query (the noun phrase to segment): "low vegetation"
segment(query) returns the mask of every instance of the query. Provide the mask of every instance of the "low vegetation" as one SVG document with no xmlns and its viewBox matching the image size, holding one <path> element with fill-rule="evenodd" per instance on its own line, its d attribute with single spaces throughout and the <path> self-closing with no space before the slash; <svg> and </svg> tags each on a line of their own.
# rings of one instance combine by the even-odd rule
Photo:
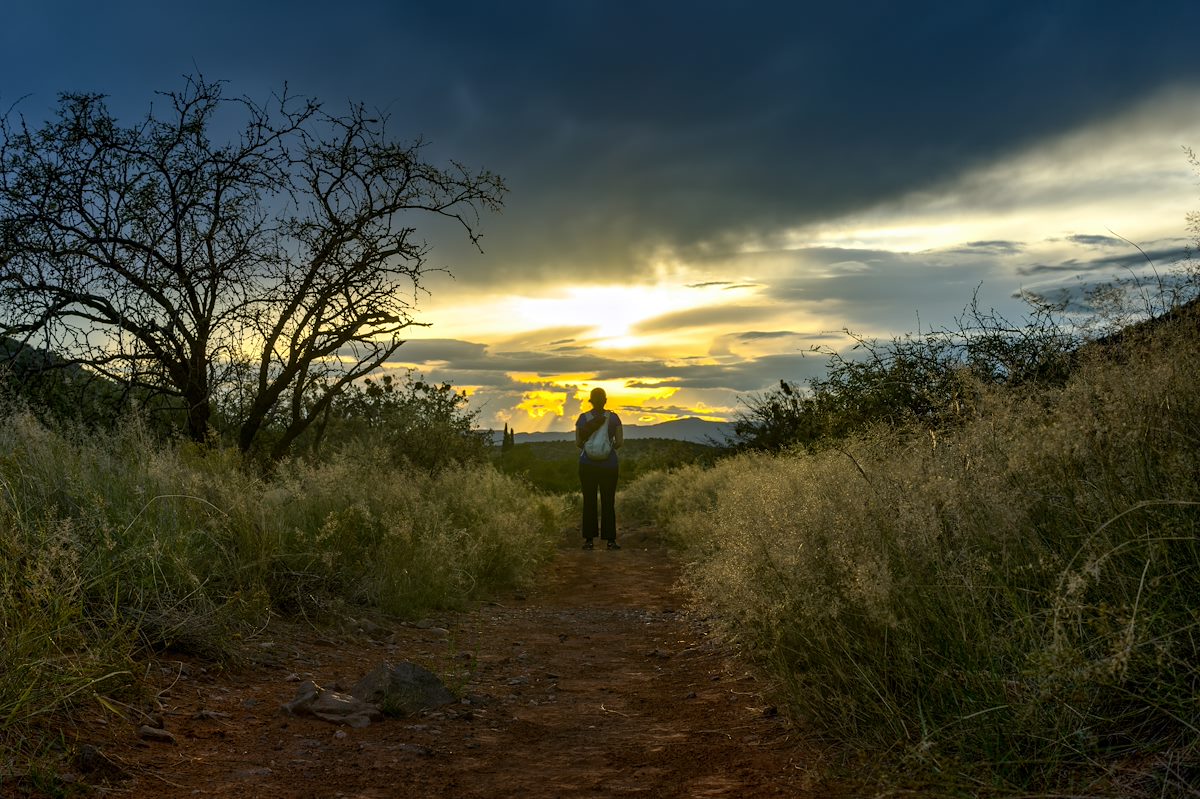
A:
<svg viewBox="0 0 1200 799">
<path fill-rule="evenodd" d="M 1014 380 L 990 378 L 962 365 L 946 371 L 944 402 L 891 418 L 867 415 L 839 429 L 740 454 L 709 468 L 689 467 L 646 476 L 622 493 L 623 512 L 657 519 L 686 553 L 689 584 L 726 636 L 775 676 L 798 722 L 831 739 L 935 775 L 953 793 L 1066 791 L 1073 795 L 1192 795 L 1200 770 L 1200 457 L 1200 315 L 1194 302 L 1157 324 L 1137 326 L 1078 349 L 1053 351 L 1055 368 Z M 850 400 L 866 384 L 847 383 L 839 399 Z M 829 424 L 831 401 L 808 416 Z"/>
<path fill-rule="evenodd" d="M 241 643 L 278 615 L 322 621 L 362 608 L 411 618 L 432 607 L 450 607 L 526 579 L 550 553 L 562 524 L 563 502 L 535 494 L 526 484 L 483 463 L 448 463 L 435 470 L 399 463 L 385 444 L 345 446 L 322 461 L 284 461 L 264 477 L 232 449 L 209 449 L 189 443 L 165 443 L 135 421 L 109 431 L 85 432 L 45 424 L 26 412 L 11 409 L 0 415 L 0 664 L 0 751 L 22 752 L 42 720 L 52 730 L 83 706 L 127 702 L 147 657 L 164 650 L 189 653 L 218 664 L 238 657 Z M 0 757 L 0 775 L 13 766 Z"/>
<path fill-rule="evenodd" d="M 580 451 L 572 440 L 562 441 L 528 442 L 519 443 L 495 453 L 493 461 L 497 469 L 504 473 L 522 478 L 544 492 L 566 494 L 579 492 L 578 462 Z M 688 464 L 711 464 L 722 455 L 721 449 L 715 446 L 686 441 L 653 438 L 649 439 L 626 439 L 620 451 L 619 488 L 636 481 L 642 475 Z"/>
</svg>

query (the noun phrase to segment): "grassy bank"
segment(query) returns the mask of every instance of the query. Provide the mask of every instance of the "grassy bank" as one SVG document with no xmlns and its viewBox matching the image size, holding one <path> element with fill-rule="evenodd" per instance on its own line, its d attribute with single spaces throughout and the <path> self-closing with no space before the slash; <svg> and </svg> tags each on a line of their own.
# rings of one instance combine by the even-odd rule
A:
<svg viewBox="0 0 1200 799">
<path fill-rule="evenodd" d="M 130 689 L 145 655 L 167 648 L 218 661 L 236 655 L 237 641 L 278 614 L 317 617 L 347 606 L 361 606 L 411 618 L 432 607 L 450 607 L 527 578 L 549 553 L 562 521 L 561 501 L 538 497 L 524 483 L 484 465 L 450 468 L 436 473 L 399 467 L 378 450 L 346 452 L 323 464 L 287 463 L 268 480 L 247 471 L 233 454 L 162 444 L 135 425 L 111 434 L 75 434 L 45 427 L 27 414 L 13 412 L 0 417 L 0 664 L 0 742 L 13 751 L 39 719 L 58 718 L 85 703 L 111 701 Z"/>
<path fill-rule="evenodd" d="M 915 761 L 966 792 L 1045 790 L 1133 796 L 1183 795 L 1200 775 L 1200 395 L 1200 346 L 1193 322 L 1123 342 L 1119 351 L 1091 349 L 1064 388 L 976 389 L 968 422 L 939 434 L 916 427 L 876 429 L 832 445 L 780 455 L 741 455 L 707 470 L 688 468 L 643 479 L 623 495 L 625 513 L 655 516 L 688 553 L 690 585 L 730 638 L 777 676 L 797 719 L 818 732 L 862 751 L 890 754 L 894 763 Z"/>
</svg>

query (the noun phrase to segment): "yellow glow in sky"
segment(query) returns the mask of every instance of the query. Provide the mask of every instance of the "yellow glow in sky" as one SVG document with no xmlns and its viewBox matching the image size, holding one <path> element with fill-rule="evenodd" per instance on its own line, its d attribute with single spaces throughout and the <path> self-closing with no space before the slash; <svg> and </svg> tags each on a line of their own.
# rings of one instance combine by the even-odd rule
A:
<svg viewBox="0 0 1200 799">
<path fill-rule="evenodd" d="M 523 393 L 521 402 L 517 405 L 517 409 L 523 412 L 532 420 L 540 419 L 548 415 L 563 417 L 567 396 L 566 392 L 559 392 L 540 390 L 536 390 Z"/>
<path fill-rule="evenodd" d="M 640 322 L 666 313 L 702 306 L 703 302 L 694 292 L 666 286 L 637 287 L 620 286 L 567 287 L 561 294 L 549 297 L 521 297 L 511 300 L 517 318 L 533 321 L 540 327 L 560 327 L 577 326 L 587 328 L 591 346 L 612 346 L 616 342 L 626 348 L 637 346 L 639 339 L 631 334 L 631 329 Z"/>
<path fill-rule="evenodd" d="M 568 404 L 581 411 L 591 407 L 588 401 L 593 388 L 603 388 L 609 398 L 607 408 L 642 424 L 653 424 L 693 416 L 719 421 L 728 416 L 729 408 L 715 409 L 702 402 L 680 406 L 678 402 L 660 409 L 657 404 L 677 398 L 680 389 L 661 380 L 632 378 L 614 379 L 597 379 L 592 375 L 542 375 L 527 373 L 511 373 L 507 376 L 515 382 L 541 387 L 523 392 L 521 400 L 510 413 L 506 413 L 500 418 L 520 430 L 558 429 L 572 422 L 574 418 L 568 418 Z"/>
<path fill-rule="evenodd" d="M 586 403 L 593 388 L 602 388 L 610 398 L 608 406 L 612 410 L 641 407 L 652 401 L 670 399 L 679 391 L 678 387 L 664 384 L 658 380 L 642 380 L 635 377 L 603 380 L 595 379 L 594 375 L 542 375 L 527 373 L 509 373 L 508 377 L 516 382 L 525 384 L 556 387 L 573 391 L 574 400 Z M 556 396 L 568 396 L 545 390 L 526 393 L 537 395 L 552 394 Z M 542 409 L 538 416 L 548 411 Z M 559 415 L 563 412 L 560 406 Z"/>
<path fill-rule="evenodd" d="M 603 389 L 610 399 L 608 406 L 615 410 L 623 408 L 637 408 L 655 400 L 664 400 L 672 397 L 680 390 L 674 386 L 653 386 L 643 385 L 635 378 L 630 379 L 591 381 L 577 388 L 574 397 L 581 402 L 588 400 L 591 390 L 598 387 Z M 629 383 L 639 383 L 633 387 Z"/>
</svg>

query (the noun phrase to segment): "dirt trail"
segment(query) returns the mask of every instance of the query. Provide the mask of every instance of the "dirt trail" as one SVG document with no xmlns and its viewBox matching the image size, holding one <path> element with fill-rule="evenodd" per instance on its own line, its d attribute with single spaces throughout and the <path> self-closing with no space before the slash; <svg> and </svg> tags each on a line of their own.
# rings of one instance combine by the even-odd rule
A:
<svg viewBox="0 0 1200 799">
<path fill-rule="evenodd" d="M 79 730 L 79 742 L 94 742 L 127 776 L 113 785 L 119 796 L 360 797 L 601 797 L 642 794 L 657 797 L 772 797 L 827 796 L 829 787 L 816 784 L 814 753 L 790 739 L 788 729 L 755 691 L 761 686 L 705 637 L 702 625 L 688 617 L 676 588 L 677 568 L 650 530 L 625 534 L 622 551 L 581 551 L 566 537 L 538 590 L 433 619 L 433 629 L 406 625 L 349 633 L 336 639 L 283 635 L 258 644 L 264 659 L 256 668 L 212 677 L 184 664 L 163 664 L 162 722 L 177 743 L 139 742 L 128 725 L 115 721 Z M 346 688 L 381 661 L 417 660 L 443 675 L 470 702 L 409 719 L 390 719 L 359 730 L 282 714 L 280 706 L 294 697 L 300 678 Z"/>
</svg>

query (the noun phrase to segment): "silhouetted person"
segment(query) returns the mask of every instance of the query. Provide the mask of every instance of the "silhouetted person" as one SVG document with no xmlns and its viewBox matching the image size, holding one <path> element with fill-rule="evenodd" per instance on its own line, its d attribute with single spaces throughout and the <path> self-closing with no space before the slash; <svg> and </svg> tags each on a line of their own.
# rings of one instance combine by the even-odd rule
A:
<svg viewBox="0 0 1200 799">
<path fill-rule="evenodd" d="M 610 549 L 619 549 L 616 540 L 615 498 L 618 476 L 618 463 L 617 450 L 623 443 L 622 424 L 617 415 L 604 409 L 607 400 L 606 393 L 602 388 L 594 388 L 589 397 L 594 410 L 581 414 L 576 423 L 576 443 L 580 450 L 579 471 L 583 497 L 582 535 L 585 540 L 584 549 L 593 549 L 597 531 Z M 599 514 L 597 506 L 597 495 L 599 495 Z"/>
</svg>

